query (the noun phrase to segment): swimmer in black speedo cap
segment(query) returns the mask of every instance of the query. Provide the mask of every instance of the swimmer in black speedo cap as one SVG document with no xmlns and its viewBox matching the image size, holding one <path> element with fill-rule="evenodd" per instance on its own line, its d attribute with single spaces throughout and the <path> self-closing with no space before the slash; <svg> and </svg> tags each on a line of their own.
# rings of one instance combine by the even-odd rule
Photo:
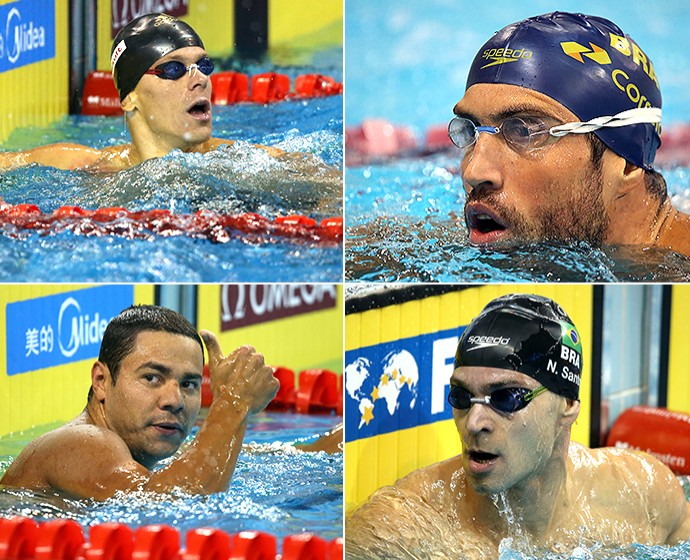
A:
<svg viewBox="0 0 690 560">
<path fill-rule="evenodd" d="M 454 364 L 454 368 L 477 366 L 516 371 L 532 377 L 547 389 L 557 394 L 574 400 L 578 400 L 582 365 L 582 349 L 580 337 L 570 318 L 556 302 L 540 296 L 515 294 L 498 298 L 489 303 L 464 331 L 458 345 Z M 493 396 L 486 402 L 504 412 L 513 412 L 519 408 L 507 407 L 509 403 L 521 408 L 527 405 L 530 399 L 516 391 L 502 389 L 497 396 Z M 450 404 L 456 408 L 469 408 L 471 400 L 467 391 L 458 386 L 452 386 L 449 398 Z"/>
<path fill-rule="evenodd" d="M 530 18 L 504 27 L 480 48 L 470 68 L 465 94 L 453 110 L 457 116 L 449 123 L 449 137 L 461 150 L 463 183 L 466 191 L 465 219 L 471 242 L 480 245 L 546 240 L 567 241 L 583 240 L 595 245 L 631 245 L 658 246 L 690 254 L 689 218 L 672 207 L 663 178 L 653 167 L 656 151 L 661 142 L 661 92 L 651 59 L 626 32 L 604 18 L 580 14 L 556 12 Z"/>
<path fill-rule="evenodd" d="M 365 504 L 346 516 L 346 550 L 348 559 L 497 558 L 510 539 L 510 549 L 535 557 L 550 556 L 556 550 L 569 553 L 576 547 L 593 548 L 605 543 L 617 550 L 632 543 L 674 544 L 690 538 L 690 513 L 682 489 L 668 467 L 645 453 L 609 448 L 590 448 L 571 440 L 571 432 L 580 411 L 579 383 L 583 365 L 582 343 L 571 319 L 555 301 L 541 296 L 513 294 L 493 299 L 464 330 L 458 345 L 448 398 L 463 452 L 411 472 L 391 486 L 378 489 Z M 423 427 L 426 438 L 445 443 L 448 435 L 445 422 Z"/>
<path fill-rule="evenodd" d="M 111 53 L 111 65 L 113 69 L 113 78 L 122 100 L 134 89 L 143 75 L 147 73 L 159 59 L 176 50 L 188 47 L 197 47 L 204 49 L 203 42 L 196 32 L 184 21 L 159 13 L 152 13 L 134 19 L 119 31 L 113 42 Z M 198 66 L 198 70 L 208 75 L 213 71 L 213 63 L 206 56 Z M 172 75 L 168 69 L 171 79 L 180 72 L 184 74 L 187 68 L 177 69 Z"/>
</svg>

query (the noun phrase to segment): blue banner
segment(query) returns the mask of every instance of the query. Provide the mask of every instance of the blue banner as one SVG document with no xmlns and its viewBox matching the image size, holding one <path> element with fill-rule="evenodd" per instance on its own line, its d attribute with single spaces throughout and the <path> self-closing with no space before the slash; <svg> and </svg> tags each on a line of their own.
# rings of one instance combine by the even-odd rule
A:
<svg viewBox="0 0 690 560">
<path fill-rule="evenodd" d="M 55 54 L 56 35 L 55 16 L 55 0 L 20 0 L 6 4 L 0 6 L 0 73 L 36 62 L 54 58 Z"/>
<path fill-rule="evenodd" d="M 98 357 L 101 340 L 108 322 L 123 309 L 134 303 L 134 286 L 102 286 L 11 303 L 6 306 L 6 335 L 7 375 L 13 375 Z"/>
<path fill-rule="evenodd" d="M 345 355 L 345 440 L 350 441 L 423 425 L 453 417 L 446 399 L 449 381 L 453 371 L 454 356 L 459 338 L 465 326 L 348 351 Z"/>
</svg>

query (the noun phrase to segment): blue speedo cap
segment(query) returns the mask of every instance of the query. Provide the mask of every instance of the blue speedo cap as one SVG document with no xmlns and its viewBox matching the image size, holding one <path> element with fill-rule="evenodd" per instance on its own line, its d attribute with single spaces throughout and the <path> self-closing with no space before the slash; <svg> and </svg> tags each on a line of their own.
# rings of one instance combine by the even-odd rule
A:
<svg viewBox="0 0 690 560">
<path fill-rule="evenodd" d="M 582 121 L 615 116 L 632 109 L 656 107 L 659 121 L 662 101 L 660 89 L 651 61 L 633 40 L 617 26 L 604 18 L 573 13 L 553 12 L 511 24 L 499 31 L 483 46 L 475 57 L 470 70 L 466 88 L 478 83 L 499 83 L 519 86 L 543 93 L 565 106 Z M 651 169 L 657 149 L 661 143 L 659 122 L 649 122 L 646 115 L 640 124 L 626 124 L 619 119 L 608 119 L 617 122 L 592 131 L 613 151 L 631 163 L 645 169 Z"/>
</svg>

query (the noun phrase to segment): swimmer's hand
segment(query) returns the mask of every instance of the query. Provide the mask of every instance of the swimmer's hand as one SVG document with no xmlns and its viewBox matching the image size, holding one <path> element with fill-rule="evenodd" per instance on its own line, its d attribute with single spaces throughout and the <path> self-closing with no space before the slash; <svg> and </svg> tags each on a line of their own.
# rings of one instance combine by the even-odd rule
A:
<svg viewBox="0 0 690 560">
<path fill-rule="evenodd" d="M 235 408 L 239 411 L 248 414 L 253 414 L 264 409 L 275 396 L 279 387 L 279 381 L 274 377 L 272 368 L 264 363 L 263 355 L 256 352 L 251 346 L 242 346 L 226 356 L 223 355 L 219 342 L 216 336 L 209 331 L 200 331 L 208 352 L 211 388 L 214 400 L 230 403 Z"/>
</svg>

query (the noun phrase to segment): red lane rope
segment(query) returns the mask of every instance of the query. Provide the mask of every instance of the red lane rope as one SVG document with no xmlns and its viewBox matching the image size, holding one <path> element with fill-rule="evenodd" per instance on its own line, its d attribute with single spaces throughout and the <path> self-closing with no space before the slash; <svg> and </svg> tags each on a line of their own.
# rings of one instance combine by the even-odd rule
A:
<svg viewBox="0 0 690 560">
<path fill-rule="evenodd" d="M 286 536 L 282 542 L 282 555 L 277 555 L 277 537 L 266 532 L 246 531 L 231 535 L 218 529 L 210 528 L 193 529 L 186 533 L 186 548 L 182 548 L 179 530 L 167 525 L 153 525 L 141 527 L 134 530 L 122 523 L 104 523 L 91 526 L 88 540 L 76 520 L 60 519 L 38 523 L 27 517 L 0 518 L 0 560 L 155 560 L 278 560 L 343 560 L 343 538 L 337 538 L 329 541 L 308 533 Z"/>
<path fill-rule="evenodd" d="M 208 210 L 201 210 L 193 214 L 175 214 L 163 209 L 133 212 L 121 207 L 102 208 L 90 210 L 75 206 L 64 206 L 49 214 L 42 213 L 38 206 L 31 204 L 13 205 L 0 201 L 0 227 L 7 236 L 24 230 L 35 231 L 46 234 L 68 231 L 78 235 L 95 236 L 115 235 L 130 238 L 147 238 L 153 235 L 167 237 L 183 235 L 196 238 L 204 238 L 217 243 L 225 243 L 239 236 L 250 242 L 269 242 L 281 237 L 293 241 L 304 241 L 326 245 L 341 243 L 343 236 L 343 217 L 326 218 L 319 223 L 308 217 L 299 215 L 281 216 L 272 220 L 254 213 L 224 214 Z"/>
</svg>

